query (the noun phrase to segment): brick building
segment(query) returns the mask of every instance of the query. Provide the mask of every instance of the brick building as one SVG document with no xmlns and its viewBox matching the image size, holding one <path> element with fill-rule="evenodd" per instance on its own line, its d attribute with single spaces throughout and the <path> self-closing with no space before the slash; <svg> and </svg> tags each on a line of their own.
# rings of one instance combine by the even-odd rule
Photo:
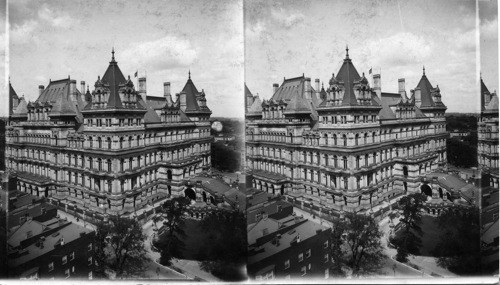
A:
<svg viewBox="0 0 500 285">
<path fill-rule="evenodd" d="M 93 231 L 64 220 L 56 218 L 44 222 L 40 222 L 30 219 L 26 220 L 23 224 L 10 229 L 7 243 L 8 245 L 8 275 L 13 278 L 28 279 L 73 278 L 92 279 L 95 265 L 93 258 L 93 247 L 92 243 L 94 235 Z"/>
</svg>

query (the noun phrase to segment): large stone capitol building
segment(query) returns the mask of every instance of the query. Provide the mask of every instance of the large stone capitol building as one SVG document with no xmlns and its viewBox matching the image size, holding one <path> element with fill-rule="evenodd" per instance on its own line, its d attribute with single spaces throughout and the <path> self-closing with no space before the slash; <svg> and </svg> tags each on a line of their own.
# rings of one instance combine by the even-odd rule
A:
<svg viewBox="0 0 500 285">
<path fill-rule="evenodd" d="M 164 96 L 148 96 L 146 90 L 146 77 L 139 78 L 138 91 L 129 77 L 125 77 L 119 67 L 113 52 L 111 60 L 103 75 L 98 77 L 91 93 L 83 80 L 79 91 L 76 80 L 69 78 L 49 82 L 48 86 L 39 86 L 39 97 L 33 102 L 27 102 L 23 97 L 19 97 L 10 85 L 9 124 L 6 133 L 6 163 L 8 172 L 17 182 L 18 190 L 53 199 L 95 212 L 114 214 L 131 213 L 152 201 L 172 196 L 184 195 L 197 200 L 193 189 L 188 186 L 189 179 L 210 167 L 211 136 L 209 119 L 211 114 L 204 91 L 198 91 L 191 78 L 191 73 L 181 92 L 173 97 L 170 90 L 170 82 L 164 82 Z"/>
<path fill-rule="evenodd" d="M 246 88 L 246 166 L 254 188 L 283 196 L 288 200 L 317 211 L 325 210 L 337 215 L 343 211 L 366 212 L 385 201 L 413 192 L 422 192 L 432 197 L 437 195 L 425 182 L 426 175 L 446 165 L 446 141 L 447 137 L 445 115 L 446 107 L 441 100 L 440 88 L 431 84 L 424 70 L 418 85 L 408 93 L 403 79 L 398 80 L 399 93 L 388 93 L 381 90 L 381 74 L 374 74 L 372 86 L 364 74 L 358 73 L 346 49 L 346 56 L 338 72 L 333 74 L 326 87 L 320 87 L 320 82 L 317 78 L 313 88 L 310 78 L 302 76 L 283 80 L 282 84 L 273 84 L 273 94 L 270 100 L 262 100 L 257 96 L 253 96 Z M 450 194 L 442 192 L 438 194 L 445 199 L 450 199 Z"/>
</svg>

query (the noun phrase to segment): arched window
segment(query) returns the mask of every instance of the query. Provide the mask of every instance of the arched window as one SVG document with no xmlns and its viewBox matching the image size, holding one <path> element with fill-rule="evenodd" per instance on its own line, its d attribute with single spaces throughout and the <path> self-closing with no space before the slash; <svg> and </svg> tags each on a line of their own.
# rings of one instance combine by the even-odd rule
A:
<svg viewBox="0 0 500 285">
<path fill-rule="evenodd" d="M 374 131 L 372 134 L 372 143 L 376 143 L 375 142 L 376 133 Z"/>
<path fill-rule="evenodd" d="M 124 146 L 123 143 L 124 140 L 123 137 L 120 137 L 120 143 L 119 141 L 120 149 L 123 149 Z"/>
<path fill-rule="evenodd" d="M 112 166 L 111 159 L 108 159 L 107 162 L 107 170 L 108 172 L 112 172 Z"/>
<path fill-rule="evenodd" d="M 359 168 L 360 166 L 360 156 L 357 156 L 356 159 L 356 168 Z"/>
<path fill-rule="evenodd" d="M 359 134 L 356 134 L 355 137 L 355 145 L 357 146 L 359 142 Z"/>
<path fill-rule="evenodd" d="M 125 164 L 124 159 L 121 159 L 120 162 L 120 171 L 122 171 L 123 173 L 124 169 L 124 162 Z"/>
<path fill-rule="evenodd" d="M 343 156 L 343 168 L 346 169 L 348 168 L 347 157 L 345 156 Z"/>
<path fill-rule="evenodd" d="M 102 159 L 100 158 L 98 158 L 98 170 L 101 171 L 102 171 Z"/>
<path fill-rule="evenodd" d="M 334 155 L 333 158 L 334 168 L 337 168 L 338 166 L 338 160 L 336 155 Z"/>
<path fill-rule="evenodd" d="M 129 169 L 128 167 L 129 170 L 133 169 L 133 158 L 129 158 Z"/>
<path fill-rule="evenodd" d="M 90 137 L 88 137 L 89 143 L 90 148 L 93 148 L 93 137 L 88 136 Z"/>
<path fill-rule="evenodd" d="M 343 140 L 343 145 L 346 146 L 347 146 L 347 137 L 345 134 L 342 136 Z"/>
<path fill-rule="evenodd" d="M 98 148 L 102 148 L 102 141 L 101 137 L 98 137 Z"/>
<path fill-rule="evenodd" d="M 364 144 L 368 144 L 367 143 L 368 134 L 366 132 L 364 135 Z"/>
<path fill-rule="evenodd" d="M 107 140 L 107 145 L 108 149 L 111 149 L 112 145 L 112 141 L 110 137 L 108 137 Z"/>
<path fill-rule="evenodd" d="M 324 141 L 325 145 L 328 145 L 328 134 L 324 134 Z"/>
</svg>

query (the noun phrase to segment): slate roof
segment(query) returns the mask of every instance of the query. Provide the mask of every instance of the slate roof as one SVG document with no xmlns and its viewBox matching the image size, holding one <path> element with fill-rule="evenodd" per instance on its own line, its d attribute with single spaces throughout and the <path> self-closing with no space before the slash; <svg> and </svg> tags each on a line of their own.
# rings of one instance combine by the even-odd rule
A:
<svg viewBox="0 0 500 285">
<path fill-rule="evenodd" d="M 335 80 L 339 82 L 343 82 L 345 91 L 343 100 L 342 101 L 342 105 L 346 106 L 353 105 L 358 105 L 353 88 L 354 84 L 354 81 L 357 81 L 361 79 L 349 56 L 347 51 L 343 64 L 337 74 Z"/>
<path fill-rule="evenodd" d="M 431 89 L 435 89 L 433 87 L 426 76 L 424 72 L 416 88 L 419 88 L 421 92 L 421 103 L 420 108 L 424 107 L 432 107 L 436 106 L 432 98 L 431 93 Z M 414 98 L 414 96 L 411 97 Z"/>
<path fill-rule="evenodd" d="M 119 88 L 120 84 L 126 84 L 127 81 L 123 74 L 118 66 L 117 62 L 115 60 L 114 53 L 114 49 L 112 52 L 112 58 L 106 71 L 101 79 L 102 83 L 109 85 L 110 93 L 109 99 L 107 104 L 107 108 L 123 108 L 123 106 L 119 94 Z"/>
<path fill-rule="evenodd" d="M 182 93 L 183 91 L 186 95 L 186 112 L 197 111 L 201 110 L 200 109 L 196 99 L 199 94 L 201 94 L 197 89 L 190 77 L 189 76 L 188 80 L 185 85 L 181 92 Z"/>
<path fill-rule="evenodd" d="M 480 82 L 480 94 L 481 110 L 484 110 L 485 108 L 486 96 L 490 96 L 491 93 L 490 92 L 486 86 L 484 82 L 481 77 Z"/>
</svg>

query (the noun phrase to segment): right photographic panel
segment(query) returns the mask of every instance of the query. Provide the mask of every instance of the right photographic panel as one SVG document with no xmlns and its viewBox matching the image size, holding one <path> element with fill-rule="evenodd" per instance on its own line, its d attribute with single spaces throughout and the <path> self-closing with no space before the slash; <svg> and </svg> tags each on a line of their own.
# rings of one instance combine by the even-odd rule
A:
<svg viewBox="0 0 500 285">
<path fill-rule="evenodd" d="M 498 9 L 496 1 L 459 0 L 455 1 L 274 1 L 244 0 L 245 59 L 245 111 L 248 260 L 247 270 L 250 280 L 314 280 L 340 278 L 420 278 L 498 276 L 498 97 L 495 91 L 498 87 Z"/>
</svg>

